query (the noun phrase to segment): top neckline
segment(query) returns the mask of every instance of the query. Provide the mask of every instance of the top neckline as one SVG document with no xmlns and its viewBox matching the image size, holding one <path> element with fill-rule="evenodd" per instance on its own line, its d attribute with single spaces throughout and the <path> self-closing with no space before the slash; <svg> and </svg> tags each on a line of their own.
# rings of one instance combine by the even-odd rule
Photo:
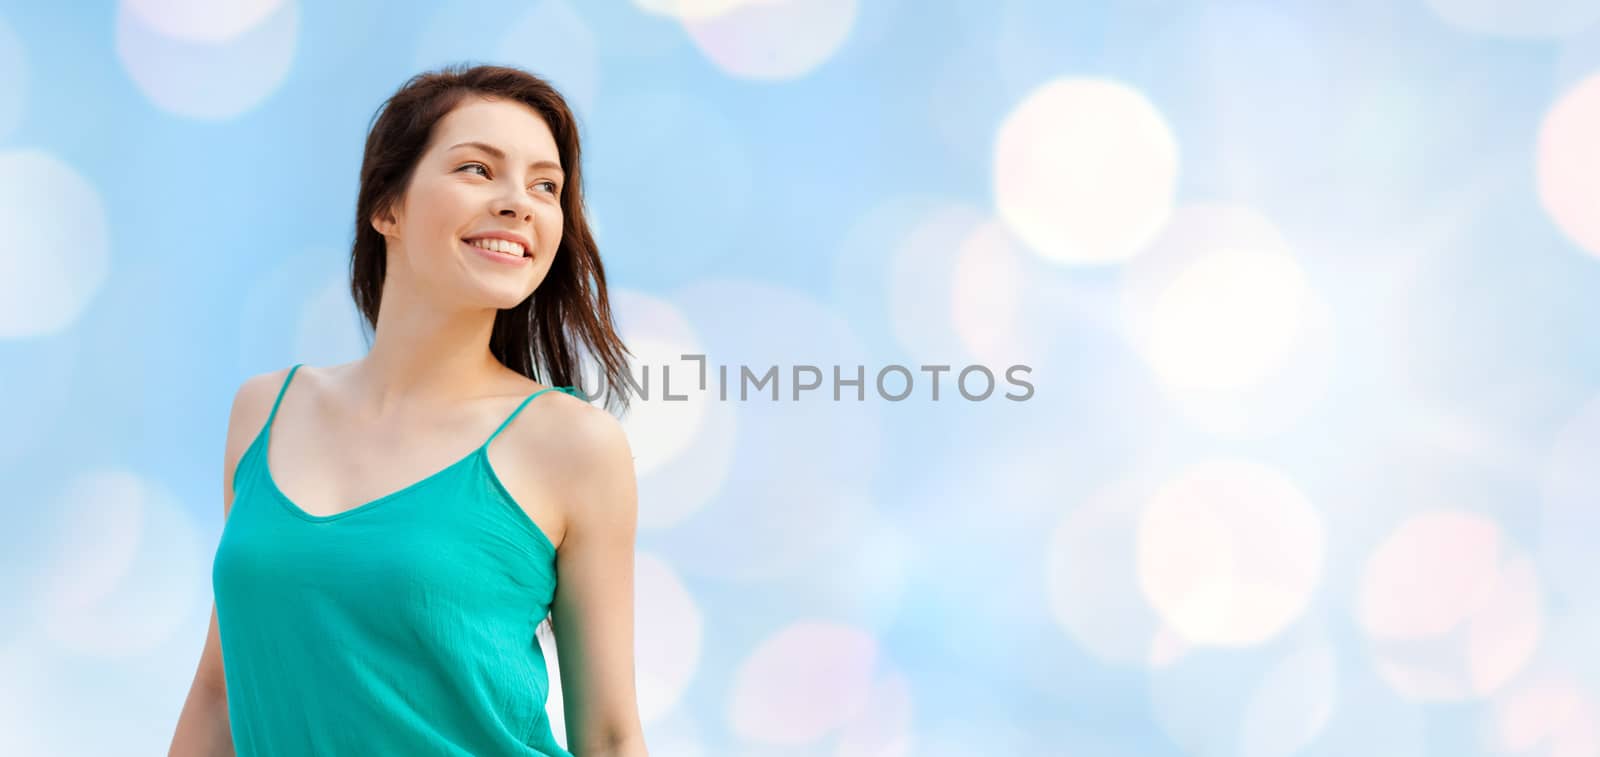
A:
<svg viewBox="0 0 1600 757">
<path fill-rule="evenodd" d="M 485 469 L 499 491 L 507 491 L 487 458 L 488 447 L 494 440 L 534 398 L 548 391 L 554 390 L 577 396 L 577 389 L 567 386 L 549 386 L 536 391 L 522 400 L 518 405 L 481 444 L 457 460 L 405 486 L 370 500 L 336 512 L 324 515 L 314 514 L 304 509 L 283 491 L 273 474 L 270 460 L 271 438 L 276 415 L 284 395 L 296 372 L 303 364 L 298 363 L 291 367 L 277 395 L 268 419 L 251 446 L 258 446 L 263 474 L 271 493 L 289 512 L 302 519 L 312 522 L 330 522 L 375 509 L 384 504 L 421 489 L 443 478 L 477 458 L 482 458 Z M 528 522 L 547 545 L 553 546 L 549 536 L 528 516 Z M 521 507 L 512 502 L 520 512 Z"/>
<path fill-rule="evenodd" d="M 412 483 L 373 499 L 340 511 L 324 515 L 315 514 L 304 509 L 283 491 L 273 475 L 268 452 L 270 448 L 270 434 L 266 434 L 261 448 L 262 468 L 267 485 L 275 498 L 297 517 L 312 522 L 331 522 L 374 509 L 386 503 L 426 487 L 485 453 L 486 445 L 480 446 L 456 461 Z"/>
</svg>

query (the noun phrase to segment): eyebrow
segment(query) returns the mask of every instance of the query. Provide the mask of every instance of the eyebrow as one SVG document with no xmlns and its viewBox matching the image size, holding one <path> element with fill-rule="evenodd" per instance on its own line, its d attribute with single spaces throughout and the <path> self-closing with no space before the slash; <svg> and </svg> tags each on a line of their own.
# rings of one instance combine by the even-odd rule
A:
<svg viewBox="0 0 1600 757">
<path fill-rule="evenodd" d="M 448 149 L 473 148 L 489 154 L 502 161 L 507 158 L 505 152 L 491 145 L 481 142 L 470 141 L 457 144 Z M 547 160 L 538 160 L 529 164 L 530 169 L 546 168 L 560 172 L 564 177 L 564 170 L 558 162 Z"/>
</svg>

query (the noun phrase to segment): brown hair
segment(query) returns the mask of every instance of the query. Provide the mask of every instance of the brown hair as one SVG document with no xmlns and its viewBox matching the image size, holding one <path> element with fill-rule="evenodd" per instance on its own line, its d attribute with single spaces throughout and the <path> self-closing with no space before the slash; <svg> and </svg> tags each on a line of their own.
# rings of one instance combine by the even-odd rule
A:
<svg viewBox="0 0 1600 757">
<path fill-rule="evenodd" d="M 534 380 L 556 386 L 573 386 L 589 397 L 605 395 L 607 410 L 628 408 L 626 348 L 618 336 L 606 291 L 604 270 L 584 210 L 578 124 L 562 96 L 546 81 L 525 71 L 507 66 L 454 64 L 413 76 L 382 104 L 369 126 L 361 170 L 350 271 L 351 293 L 369 328 L 375 332 L 386 266 L 386 241 L 370 222 L 378 211 L 400 201 L 430 140 L 435 124 L 471 95 L 520 102 L 541 115 L 554 137 L 566 178 L 559 200 L 564 216 L 561 244 L 546 276 L 532 295 L 516 306 L 497 312 L 490 339 L 490 352 L 504 365 Z M 600 387 L 582 387 L 580 344 L 597 363 Z"/>
</svg>

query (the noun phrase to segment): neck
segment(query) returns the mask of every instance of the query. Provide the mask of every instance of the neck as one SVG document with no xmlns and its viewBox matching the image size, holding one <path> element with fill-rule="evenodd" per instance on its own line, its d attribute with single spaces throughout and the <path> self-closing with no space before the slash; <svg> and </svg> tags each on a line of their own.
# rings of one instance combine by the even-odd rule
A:
<svg viewBox="0 0 1600 757">
<path fill-rule="evenodd" d="M 416 296 L 417 288 L 385 285 L 373 342 L 367 355 L 353 364 L 348 375 L 351 388 L 356 389 L 367 414 L 382 416 L 405 404 L 447 402 L 488 392 L 492 382 L 508 370 L 490 352 L 489 343 L 497 308 L 448 308 L 433 300 Z"/>
</svg>

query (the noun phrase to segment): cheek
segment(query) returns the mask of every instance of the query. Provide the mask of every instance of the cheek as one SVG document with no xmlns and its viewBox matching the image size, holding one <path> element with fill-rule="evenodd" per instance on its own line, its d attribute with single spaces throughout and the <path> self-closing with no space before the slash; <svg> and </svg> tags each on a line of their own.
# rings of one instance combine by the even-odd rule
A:
<svg viewBox="0 0 1600 757">
<path fill-rule="evenodd" d="M 420 188 L 415 188 L 408 197 L 405 220 L 403 225 L 408 238 L 427 239 L 434 235 L 438 227 L 439 213 L 437 198 L 431 193 Z"/>
<path fill-rule="evenodd" d="M 564 218 L 559 208 L 547 213 L 539 217 L 538 224 L 538 230 L 541 238 L 548 241 L 548 246 L 552 249 L 558 246 L 564 229 Z"/>
</svg>

